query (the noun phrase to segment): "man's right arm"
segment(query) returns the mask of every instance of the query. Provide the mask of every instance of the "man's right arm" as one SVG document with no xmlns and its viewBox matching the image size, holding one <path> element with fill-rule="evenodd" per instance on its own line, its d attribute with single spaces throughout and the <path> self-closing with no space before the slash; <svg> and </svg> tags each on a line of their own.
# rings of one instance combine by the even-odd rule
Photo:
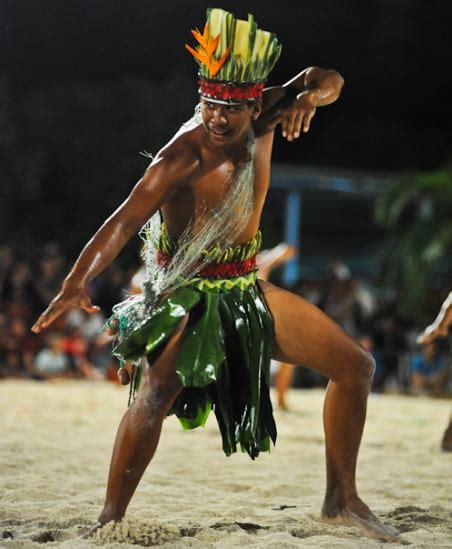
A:
<svg viewBox="0 0 452 549">
<path fill-rule="evenodd" d="M 135 186 L 129 196 L 120 206 L 103 224 L 85 246 L 63 283 L 62 288 L 33 326 L 32 331 L 36 333 L 47 327 L 58 317 L 70 308 L 81 308 L 90 313 L 98 312 L 99 308 L 92 305 L 86 289 L 88 283 L 105 269 L 116 257 L 130 239 L 171 195 L 177 188 L 180 183 L 191 178 L 198 165 L 198 161 L 193 153 L 180 147 L 172 147 L 154 161 Z"/>
<path fill-rule="evenodd" d="M 258 134 L 262 135 L 268 132 L 273 132 L 277 125 L 281 124 L 282 135 L 290 141 L 299 137 L 301 133 L 309 131 L 310 123 L 318 107 L 329 105 L 338 99 L 342 89 L 344 81 L 342 77 L 336 70 L 324 69 L 317 67 L 309 67 L 301 72 L 281 86 L 266 88 L 264 92 L 262 113 L 255 124 Z"/>
<path fill-rule="evenodd" d="M 443 303 L 439 312 L 433 323 L 426 327 L 424 331 L 417 337 L 417 343 L 422 344 L 428 344 L 438 338 L 447 337 L 449 331 L 452 326 L 452 292 L 451 290 Z"/>
</svg>

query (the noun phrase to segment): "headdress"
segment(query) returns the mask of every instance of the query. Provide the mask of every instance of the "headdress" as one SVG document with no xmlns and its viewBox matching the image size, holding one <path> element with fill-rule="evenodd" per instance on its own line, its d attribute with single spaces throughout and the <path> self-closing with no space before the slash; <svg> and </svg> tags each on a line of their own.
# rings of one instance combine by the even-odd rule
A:
<svg viewBox="0 0 452 549">
<path fill-rule="evenodd" d="M 257 28 L 253 15 L 249 14 L 247 20 L 236 19 L 232 13 L 216 8 L 208 8 L 207 13 L 207 20 L 202 34 L 199 30 L 192 30 L 193 35 L 199 44 L 194 48 L 187 44 L 185 46 L 199 64 L 199 82 L 201 96 L 224 102 L 234 102 L 254 99 L 262 95 L 264 83 L 279 57 L 281 52 L 281 46 L 274 34 Z"/>
</svg>

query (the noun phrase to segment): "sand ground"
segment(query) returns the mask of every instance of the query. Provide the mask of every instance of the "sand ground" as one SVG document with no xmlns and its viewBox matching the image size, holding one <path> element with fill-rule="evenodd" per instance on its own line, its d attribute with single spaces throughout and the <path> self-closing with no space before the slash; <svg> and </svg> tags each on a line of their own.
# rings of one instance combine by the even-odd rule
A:
<svg viewBox="0 0 452 549">
<path fill-rule="evenodd" d="M 2 381 L 0 385 L 0 421 L 2 436 L 0 443 L 0 548 L 29 548 L 48 543 L 50 547 L 84 548 L 98 545 L 120 548 L 155 544 L 167 548 L 204 548 L 257 547 L 275 548 L 324 547 L 370 548 L 389 545 L 361 537 L 356 529 L 323 524 L 318 519 L 325 483 L 324 451 L 321 413 L 324 392 L 319 390 L 294 390 L 290 393 L 291 413 L 276 412 L 279 440 L 271 455 L 263 455 L 253 462 L 243 453 L 227 458 L 223 455 L 214 417 L 210 418 L 205 429 L 184 433 L 173 416 L 165 421 L 161 443 L 153 463 L 147 471 L 129 508 L 127 520 L 120 526 L 105 526 L 94 539 L 82 540 L 78 538 L 96 518 L 102 506 L 113 439 L 127 400 L 127 388 L 103 382 L 75 382 L 43 383 L 27 381 Z M 358 467 L 358 485 L 363 498 L 381 518 L 402 530 L 402 541 L 392 546 L 408 545 L 427 548 L 452 547 L 452 503 L 451 492 L 452 454 L 439 451 L 439 443 L 448 420 L 451 402 L 446 400 L 390 395 L 371 395 L 366 426 Z"/>
</svg>

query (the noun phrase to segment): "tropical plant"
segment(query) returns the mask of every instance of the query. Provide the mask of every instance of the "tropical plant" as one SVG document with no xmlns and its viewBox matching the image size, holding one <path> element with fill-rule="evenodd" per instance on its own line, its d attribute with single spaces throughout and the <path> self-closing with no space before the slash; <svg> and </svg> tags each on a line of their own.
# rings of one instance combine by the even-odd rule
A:
<svg viewBox="0 0 452 549">
<path fill-rule="evenodd" d="M 382 256 L 382 269 L 384 287 L 394 287 L 398 290 L 402 311 L 419 318 L 428 300 L 428 289 L 434 286 L 435 274 L 442 263 L 449 259 L 452 248 L 452 165 L 443 169 L 431 172 L 406 175 L 389 184 L 377 198 L 375 210 L 376 219 L 390 230 L 390 235 L 385 244 Z"/>
</svg>

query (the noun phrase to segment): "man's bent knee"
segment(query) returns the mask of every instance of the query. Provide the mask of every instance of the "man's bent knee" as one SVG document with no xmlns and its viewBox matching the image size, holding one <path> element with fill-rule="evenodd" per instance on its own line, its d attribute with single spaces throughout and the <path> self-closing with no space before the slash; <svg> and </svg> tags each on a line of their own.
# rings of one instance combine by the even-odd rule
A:
<svg viewBox="0 0 452 549">
<path fill-rule="evenodd" d="M 180 392 L 182 388 L 181 384 L 175 372 L 171 375 L 163 377 L 152 376 L 152 375 L 143 379 L 138 396 L 137 400 L 139 400 L 141 405 L 145 406 L 151 414 L 161 411 L 165 412 L 169 409 Z"/>
<path fill-rule="evenodd" d="M 356 364 L 355 373 L 354 377 L 356 381 L 365 385 L 371 385 L 376 366 L 375 361 L 372 355 L 368 351 L 361 350 L 358 358 Z"/>
<path fill-rule="evenodd" d="M 338 375 L 333 378 L 333 381 L 366 387 L 370 387 L 373 377 L 375 369 L 375 360 L 371 354 L 361 348 L 357 348 L 357 352 L 351 360 L 347 368 L 340 371 Z"/>
</svg>

